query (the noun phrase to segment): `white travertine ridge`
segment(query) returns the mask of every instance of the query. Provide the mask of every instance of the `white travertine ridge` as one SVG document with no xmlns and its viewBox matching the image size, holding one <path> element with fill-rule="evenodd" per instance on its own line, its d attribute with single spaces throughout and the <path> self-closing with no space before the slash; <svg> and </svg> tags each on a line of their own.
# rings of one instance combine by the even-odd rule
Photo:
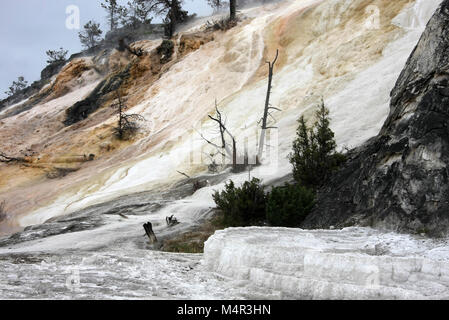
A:
<svg viewBox="0 0 449 320">
<path fill-rule="evenodd" d="M 434 241 L 423 238 L 381 232 L 364 228 L 349 228 L 341 230 L 318 230 L 314 231 L 294 229 L 272 228 L 234 228 L 218 232 L 206 242 L 203 263 L 208 270 L 233 279 L 239 279 L 267 289 L 280 291 L 284 298 L 301 299 L 449 299 L 449 243 L 445 241 Z"/>
</svg>

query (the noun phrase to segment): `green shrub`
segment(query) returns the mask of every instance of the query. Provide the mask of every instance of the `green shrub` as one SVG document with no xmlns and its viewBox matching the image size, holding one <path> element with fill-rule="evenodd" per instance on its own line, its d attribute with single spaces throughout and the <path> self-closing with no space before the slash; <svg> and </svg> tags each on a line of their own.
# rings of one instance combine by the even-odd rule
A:
<svg viewBox="0 0 449 320">
<path fill-rule="evenodd" d="M 345 160 L 345 156 L 336 152 L 336 143 L 334 138 L 334 134 L 330 128 L 329 111 L 322 102 L 316 113 L 317 120 L 312 128 L 308 128 L 303 116 L 298 120 L 299 124 L 297 131 L 297 136 L 293 144 L 293 150 L 289 157 L 290 162 L 293 166 L 293 175 L 296 181 L 300 184 L 308 187 L 315 188 L 320 187 L 332 171 L 338 168 Z"/>
<path fill-rule="evenodd" d="M 266 204 L 266 196 L 264 192 L 264 187 L 259 179 L 253 178 L 251 182 L 247 181 L 240 188 L 236 188 L 233 181 L 231 181 L 225 185 L 225 190 L 221 192 L 216 191 L 213 197 L 218 209 L 222 210 L 223 214 L 223 224 L 227 227 L 233 227 L 255 225 L 259 224 L 265 220 Z"/>
<path fill-rule="evenodd" d="M 272 226 L 281 227 L 299 227 L 314 206 L 315 196 L 313 190 L 297 185 L 291 185 L 287 184 L 283 187 L 274 187 L 268 196 L 266 211 L 267 220 Z"/>
</svg>

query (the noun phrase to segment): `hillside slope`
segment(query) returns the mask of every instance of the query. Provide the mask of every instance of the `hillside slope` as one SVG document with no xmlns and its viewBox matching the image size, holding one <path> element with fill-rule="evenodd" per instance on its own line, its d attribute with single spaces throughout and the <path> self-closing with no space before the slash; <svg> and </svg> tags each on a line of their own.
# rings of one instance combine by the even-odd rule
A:
<svg viewBox="0 0 449 320">
<path fill-rule="evenodd" d="M 440 1 L 375 1 L 371 6 L 365 1 L 330 1 L 306 0 L 284 2 L 243 10 L 243 21 L 236 27 L 226 32 L 217 31 L 199 45 L 193 42 L 191 51 L 180 53 L 182 37 L 178 37 L 174 58 L 162 66 L 154 52 L 161 41 L 143 41 L 133 45 L 144 49 L 145 54 L 142 59 L 116 50 L 71 61 L 40 94 L 45 97 L 29 110 L 2 119 L 0 149 L 7 154 L 17 154 L 28 149 L 33 155 L 28 166 L 0 165 L 0 196 L 6 200 L 10 219 L 2 227 L 3 232 L 34 224 L 133 192 L 165 188 L 182 179 L 177 170 L 193 175 L 205 171 L 209 160 L 202 155 L 207 150 L 197 131 L 210 135 L 214 132 L 206 116 L 213 112 L 215 99 L 227 117 L 229 126 L 242 146 L 247 136 L 250 152 L 256 149 L 256 128 L 263 109 L 267 73 L 265 61 L 273 58 L 276 49 L 280 49 L 280 59 L 275 70 L 272 103 L 283 110 L 275 115 L 279 129 L 272 135 L 280 138 L 271 153 L 277 155 L 254 173 L 261 177 L 272 178 L 286 175 L 290 170 L 286 160 L 294 134 L 297 118 L 303 113 L 309 118 L 322 95 L 331 111 L 332 124 L 339 146 L 355 147 L 377 134 L 388 114 L 389 92 L 431 14 Z M 120 87 L 125 90 L 131 111 L 143 115 L 147 120 L 141 133 L 133 142 L 120 143 L 112 138 L 112 127 L 117 119 L 109 106 L 113 101 L 113 93 L 102 96 L 98 108 L 85 119 L 69 126 L 64 125 L 67 109 L 88 96 L 96 87 L 119 75 Z M 61 168 L 68 168 L 75 172 L 57 179 L 47 179 L 50 173 Z M 197 33 L 203 38 L 208 34 L 197 25 L 183 34 Z M 83 155 L 95 154 L 95 161 L 85 162 Z"/>
</svg>

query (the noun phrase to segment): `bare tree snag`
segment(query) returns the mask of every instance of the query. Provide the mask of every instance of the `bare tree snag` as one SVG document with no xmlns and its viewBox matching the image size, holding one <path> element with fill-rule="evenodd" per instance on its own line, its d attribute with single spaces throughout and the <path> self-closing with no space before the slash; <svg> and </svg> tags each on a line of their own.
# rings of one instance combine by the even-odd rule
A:
<svg viewBox="0 0 449 320">
<path fill-rule="evenodd" d="M 237 146 L 236 139 L 226 126 L 226 120 L 223 116 L 218 107 L 215 100 L 215 107 L 216 115 L 215 117 L 210 115 L 208 117 L 213 121 L 217 123 L 220 135 L 221 145 L 219 145 L 205 138 L 201 133 L 197 131 L 200 135 L 206 142 L 212 146 L 217 149 L 217 153 L 222 155 L 223 159 L 230 159 L 232 162 L 233 171 L 236 172 L 238 169 L 238 163 Z M 228 144 L 226 138 L 230 138 L 232 142 Z M 216 169 L 217 166 L 215 162 L 213 161 L 213 165 Z M 216 156 L 212 154 L 209 157 L 213 160 L 213 156 Z"/>
<path fill-rule="evenodd" d="M 233 21 L 236 19 L 236 0 L 230 0 L 230 20 Z"/>
<path fill-rule="evenodd" d="M 150 244 L 154 244 L 158 242 L 158 241 L 155 235 L 153 230 L 152 225 L 150 222 L 147 222 L 147 223 L 143 225 L 145 231 L 147 236 L 148 236 L 150 243 Z"/>
<path fill-rule="evenodd" d="M 7 220 L 8 216 L 6 212 L 5 205 L 5 201 L 1 201 L 0 204 L 0 222 Z"/>
<path fill-rule="evenodd" d="M 216 113 L 217 114 L 216 118 L 213 117 L 209 115 L 209 118 L 217 123 L 219 127 L 222 144 L 221 148 L 225 150 L 228 155 L 232 158 L 232 164 L 234 171 L 237 167 L 237 158 L 236 141 L 234 137 L 229 131 L 226 127 L 225 122 L 223 119 L 222 115 L 217 106 L 217 103 L 215 103 Z M 232 142 L 232 151 L 230 150 L 228 145 L 227 145 L 225 137 L 225 133 L 231 138 Z"/>
<path fill-rule="evenodd" d="M 176 172 L 184 176 L 189 179 L 192 178 L 190 176 L 182 172 L 178 171 Z"/>
<path fill-rule="evenodd" d="M 280 110 L 270 105 L 270 100 L 272 85 L 273 72 L 276 61 L 277 62 L 279 51 L 277 48 L 275 59 L 271 62 L 269 61 L 265 62 L 269 65 L 268 84 L 265 105 L 263 117 L 261 120 L 262 121 L 261 132 L 260 136 L 258 152 L 257 157 L 257 163 L 259 163 L 261 159 L 264 147 L 265 142 L 266 130 L 272 127 L 267 127 L 268 121 L 268 117 L 271 116 L 270 110 Z"/>
<path fill-rule="evenodd" d="M 136 114 L 126 114 L 125 111 L 128 108 L 122 98 L 121 93 L 117 89 L 116 96 L 118 102 L 112 105 L 112 107 L 117 109 L 118 115 L 119 117 L 117 127 L 114 128 L 114 131 L 117 137 L 121 140 L 123 140 L 136 133 L 139 129 L 137 122 L 146 120 L 143 116 Z"/>
</svg>

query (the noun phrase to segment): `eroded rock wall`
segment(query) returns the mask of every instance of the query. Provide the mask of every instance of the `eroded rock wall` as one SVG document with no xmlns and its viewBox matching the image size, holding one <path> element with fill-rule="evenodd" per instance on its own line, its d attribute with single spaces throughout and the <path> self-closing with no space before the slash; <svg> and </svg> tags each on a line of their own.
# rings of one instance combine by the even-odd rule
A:
<svg viewBox="0 0 449 320">
<path fill-rule="evenodd" d="M 379 135 L 358 149 L 351 152 L 349 161 L 342 169 L 335 173 L 328 184 L 320 192 L 318 205 L 304 223 L 304 227 L 311 228 L 339 227 L 360 224 L 402 231 L 424 233 L 436 236 L 446 234 L 449 229 L 449 187 L 448 183 L 449 143 L 449 1 L 445 0 L 431 19 L 417 46 L 410 57 L 391 94 L 391 111 Z"/>
</svg>

